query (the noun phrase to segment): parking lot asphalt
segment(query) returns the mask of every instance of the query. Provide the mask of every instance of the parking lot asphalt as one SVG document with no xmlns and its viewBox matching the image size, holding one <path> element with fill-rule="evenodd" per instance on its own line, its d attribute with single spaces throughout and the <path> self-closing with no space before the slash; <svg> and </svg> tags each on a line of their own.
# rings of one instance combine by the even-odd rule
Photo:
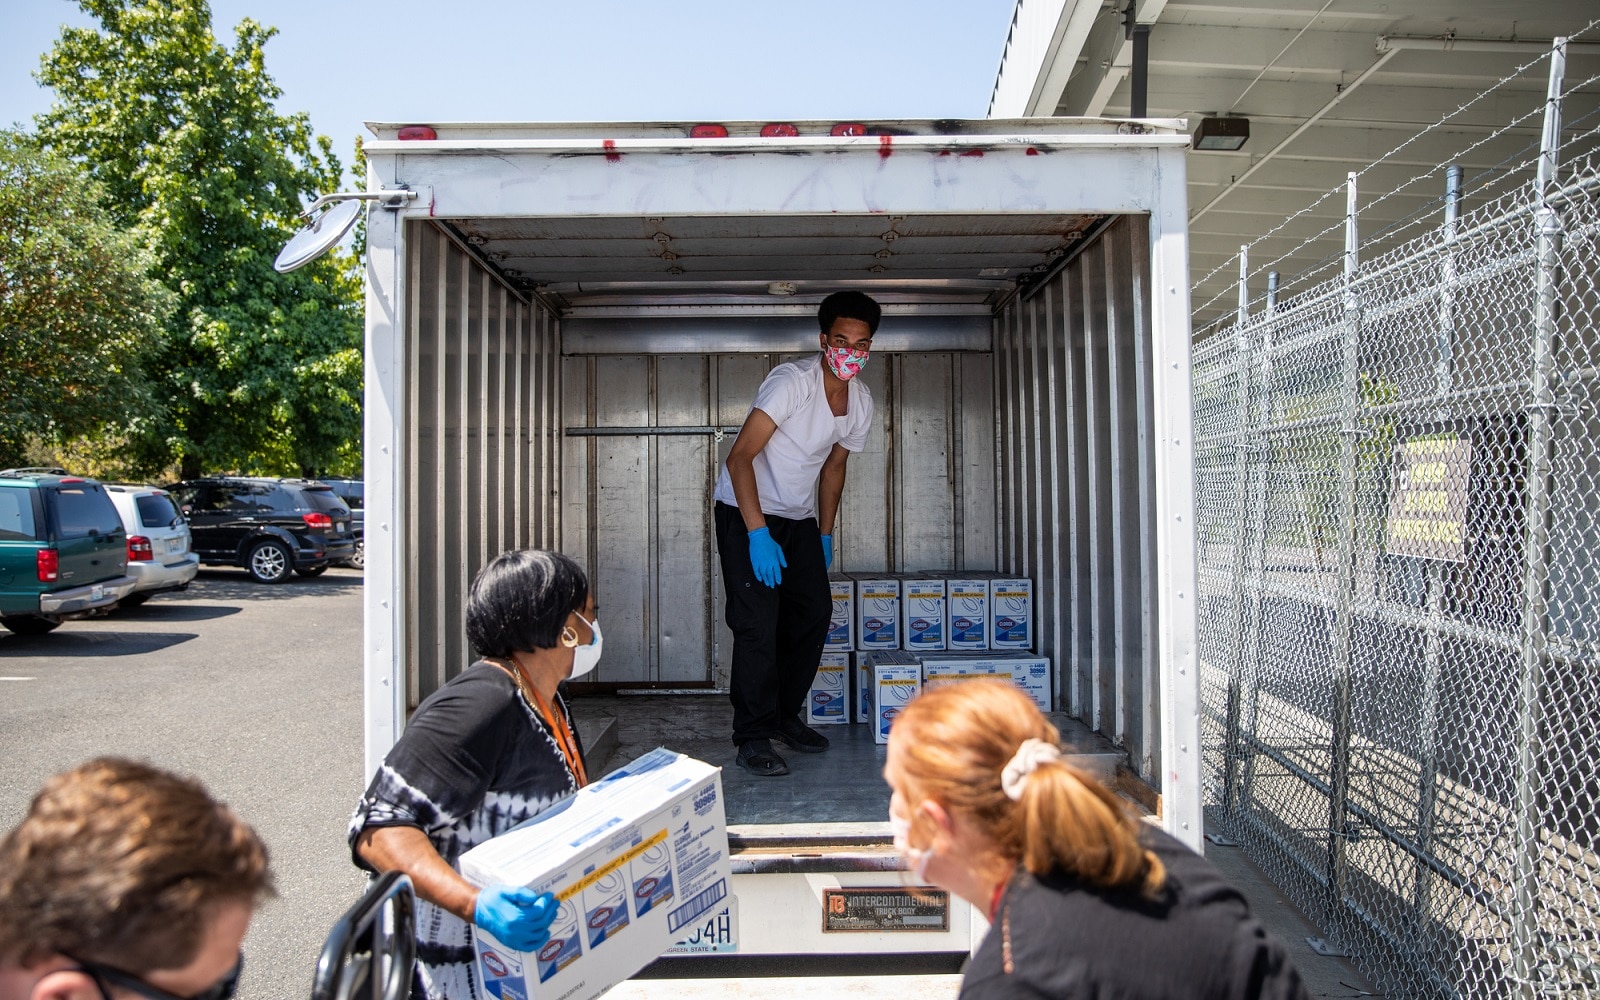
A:
<svg viewBox="0 0 1600 1000">
<path fill-rule="evenodd" d="M 366 882 L 349 861 L 344 827 L 364 785 L 361 743 L 361 573 L 337 567 L 316 578 L 295 577 L 276 587 L 256 584 L 239 569 L 204 569 L 189 590 L 100 618 L 67 622 L 49 635 L 30 638 L 0 633 L 0 831 L 16 825 L 44 778 L 101 754 L 130 756 L 197 777 L 258 830 L 270 849 L 280 896 L 260 909 L 245 944 L 246 967 L 239 995 L 246 1000 L 302 1000 L 309 995 L 317 954 L 330 925 L 360 894 Z"/>
</svg>

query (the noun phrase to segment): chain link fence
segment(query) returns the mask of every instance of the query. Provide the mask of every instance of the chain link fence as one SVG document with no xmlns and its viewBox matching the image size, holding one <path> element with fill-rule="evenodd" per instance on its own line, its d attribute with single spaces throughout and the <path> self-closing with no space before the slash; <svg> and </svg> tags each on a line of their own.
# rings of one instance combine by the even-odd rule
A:
<svg viewBox="0 0 1600 1000">
<path fill-rule="evenodd" d="M 1297 281 L 1292 298 L 1270 293 L 1255 309 L 1242 287 L 1238 317 L 1197 344 L 1194 373 L 1208 828 L 1241 844 L 1356 964 L 1392 997 L 1600 997 L 1600 306 L 1600 109 L 1594 80 L 1567 81 L 1562 45 L 1526 72 L 1548 74 L 1549 93 L 1511 133 L 1543 137 L 1464 197 L 1460 170 L 1440 168 L 1438 211 L 1362 241 L 1357 174 L 1350 175 L 1344 258 L 1315 283 Z"/>
</svg>

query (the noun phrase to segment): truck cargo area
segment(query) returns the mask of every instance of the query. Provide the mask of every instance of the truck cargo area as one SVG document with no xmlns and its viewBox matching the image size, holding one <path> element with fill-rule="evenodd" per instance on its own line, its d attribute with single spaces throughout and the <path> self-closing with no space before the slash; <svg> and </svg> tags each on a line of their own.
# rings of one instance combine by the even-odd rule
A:
<svg viewBox="0 0 1600 1000">
<path fill-rule="evenodd" d="M 606 639 L 600 667 L 572 693 L 590 753 L 613 765 L 660 744 L 721 765 L 736 855 L 741 953 L 967 951 L 981 934 L 981 918 L 954 904 L 939 935 L 826 935 L 794 907 L 819 907 L 823 886 L 905 886 L 889 837 L 882 747 L 866 725 L 827 726 L 828 753 L 788 753 L 790 776 L 757 780 L 734 766 L 726 694 L 731 656 L 710 500 L 714 479 L 762 379 L 774 365 L 817 350 L 816 304 L 835 289 L 863 289 L 885 307 L 864 378 L 877 408 L 867 448 L 852 456 L 835 534 L 835 569 L 856 573 L 1001 572 L 1033 581 L 1036 653 L 1050 660 L 1052 708 L 1089 766 L 1132 783 L 1169 830 L 1193 844 L 1200 838 L 1189 429 L 1187 294 L 1182 124 L 1055 120 L 861 124 L 859 134 L 830 135 L 827 124 L 798 124 L 798 137 L 758 137 L 759 125 L 732 125 L 726 138 L 691 139 L 688 125 L 437 126 L 430 141 L 399 140 L 400 126 L 381 124 L 368 148 L 370 189 L 412 192 L 369 214 L 368 388 L 367 753 L 374 768 L 417 702 L 470 662 L 461 613 L 472 576 L 499 551 L 532 545 L 574 555 L 589 571 Z"/>
</svg>

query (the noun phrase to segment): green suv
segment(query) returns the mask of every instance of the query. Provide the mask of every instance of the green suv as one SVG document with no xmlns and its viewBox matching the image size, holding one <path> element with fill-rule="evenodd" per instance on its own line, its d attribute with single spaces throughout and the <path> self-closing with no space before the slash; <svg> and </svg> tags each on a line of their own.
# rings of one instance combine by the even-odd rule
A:
<svg viewBox="0 0 1600 1000">
<path fill-rule="evenodd" d="M 109 607 L 132 591 L 138 581 L 127 573 L 127 540 L 120 516 L 105 489 L 96 481 L 68 475 L 60 469 L 13 469 L 0 471 L 0 625 L 19 635 L 39 635 L 53 630 L 63 621 Z"/>
</svg>

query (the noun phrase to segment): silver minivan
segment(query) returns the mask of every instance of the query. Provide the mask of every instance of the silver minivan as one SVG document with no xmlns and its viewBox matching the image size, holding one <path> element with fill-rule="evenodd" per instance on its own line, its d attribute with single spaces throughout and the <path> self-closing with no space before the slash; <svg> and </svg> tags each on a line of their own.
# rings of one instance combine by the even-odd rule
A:
<svg viewBox="0 0 1600 1000">
<path fill-rule="evenodd" d="M 128 560 L 127 573 L 138 581 L 133 591 L 119 602 L 120 606 L 131 607 L 142 604 L 157 592 L 185 590 L 198 573 L 200 559 L 192 551 L 190 527 L 166 490 L 147 485 L 105 484 L 127 532 Z"/>
</svg>

